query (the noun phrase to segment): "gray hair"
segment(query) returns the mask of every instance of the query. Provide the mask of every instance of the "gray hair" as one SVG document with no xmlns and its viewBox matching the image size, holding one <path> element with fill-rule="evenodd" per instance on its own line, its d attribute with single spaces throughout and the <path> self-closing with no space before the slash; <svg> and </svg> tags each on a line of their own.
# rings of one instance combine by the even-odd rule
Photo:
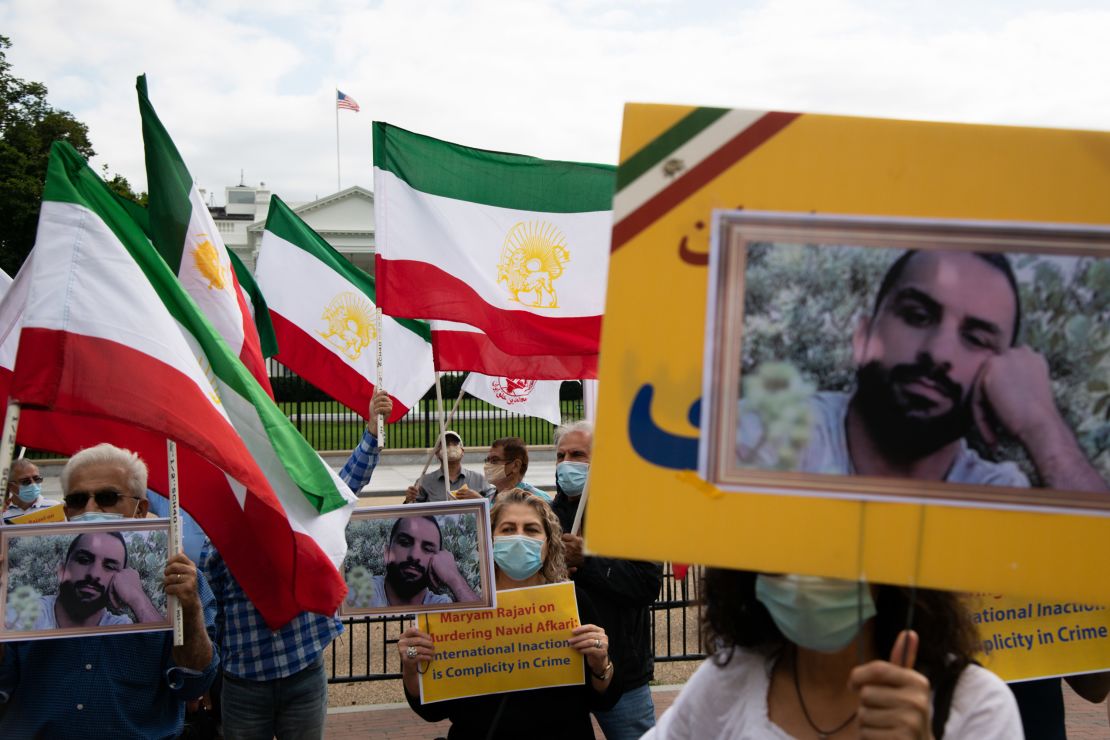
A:
<svg viewBox="0 0 1110 740">
<path fill-rule="evenodd" d="M 10 470 L 10 480 L 14 480 L 23 470 L 27 470 L 33 467 L 37 467 L 32 460 L 25 458 L 18 458 L 12 462 Z"/>
<path fill-rule="evenodd" d="M 62 470 L 60 477 L 60 481 L 63 494 L 68 494 L 70 479 L 74 472 L 83 467 L 94 464 L 115 466 L 123 469 L 126 474 L 126 484 L 131 494 L 143 500 L 147 498 L 146 494 L 148 475 L 147 465 L 136 453 L 107 443 L 103 443 L 92 447 L 81 450 L 70 458 Z"/>
<path fill-rule="evenodd" d="M 590 436 L 591 446 L 594 432 L 594 427 L 592 423 L 586 420 L 579 420 L 577 421 L 565 423 L 557 427 L 554 431 L 554 445 L 558 446 L 561 438 L 566 434 L 576 432 L 584 433 Z"/>
</svg>

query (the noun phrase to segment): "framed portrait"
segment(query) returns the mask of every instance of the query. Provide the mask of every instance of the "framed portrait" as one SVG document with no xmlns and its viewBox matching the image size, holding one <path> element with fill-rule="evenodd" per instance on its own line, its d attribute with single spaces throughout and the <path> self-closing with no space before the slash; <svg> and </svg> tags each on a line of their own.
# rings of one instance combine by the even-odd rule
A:
<svg viewBox="0 0 1110 740">
<path fill-rule="evenodd" d="M 346 531 L 348 550 L 342 569 L 349 593 L 339 609 L 342 616 L 430 612 L 476 609 L 493 609 L 496 605 L 488 501 L 484 499 L 361 508 L 353 513 Z"/>
<path fill-rule="evenodd" d="M 140 519 L 76 524 L 70 523 L 19 525 L 0 528 L 0 553 L 4 560 L 0 572 L 0 641 L 44 639 L 166 630 L 173 629 L 173 615 L 167 611 L 162 579 L 169 555 L 168 519 Z"/>
<path fill-rule="evenodd" d="M 1087 482 L 1110 479 L 1110 229 L 1049 224 L 717 211 L 710 268 L 699 473 L 723 490 L 1076 512 L 1110 512 L 1110 494 L 1089 485 L 1073 488 L 1051 475 L 1050 457 L 1063 447 L 1082 457 Z"/>
</svg>

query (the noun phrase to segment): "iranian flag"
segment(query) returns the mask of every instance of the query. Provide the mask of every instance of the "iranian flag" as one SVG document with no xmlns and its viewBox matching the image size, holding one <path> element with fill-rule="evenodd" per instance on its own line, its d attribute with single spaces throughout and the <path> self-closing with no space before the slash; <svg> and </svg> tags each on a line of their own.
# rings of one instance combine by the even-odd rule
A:
<svg viewBox="0 0 1110 740">
<path fill-rule="evenodd" d="M 375 207 L 377 248 L 376 267 L 379 305 L 389 315 L 461 322 L 480 329 L 503 352 L 514 355 L 597 355 L 608 267 L 615 168 L 611 166 L 552 161 L 465 147 L 374 122 Z"/>
<path fill-rule="evenodd" d="M 69 143 L 58 142 L 51 151 L 35 250 L 0 306 L 0 327 L 18 325 L 18 344 L 9 394 L 26 409 L 16 438 L 25 445 L 68 453 L 103 440 L 137 451 L 151 468 L 151 486 L 165 491 L 165 440 L 178 442 L 182 506 L 200 523 L 270 627 L 278 628 L 304 610 L 332 615 L 346 593 L 338 568 L 346 552 L 345 529 L 355 497 L 292 426 L 201 311 L 138 226 Z"/>
<path fill-rule="evenodd" d="M 398 420 L 421 399 L 434 382 L 429 326 L 425 322 L 382 316 L 382 337 L 378 338 L 375 326 L 375 280 L 352 264 L 317 234 L 281 200 L 273 196 L 256 266 L 256 281 L 267 302 L 279 349 L 276 359 L 326 393 L 361 415 L 368 416 L 370 400 L 375 390 L 377 343 L 381 339 L 383 358 L 383 386 L 394 401 L 390 423 Z"/>
<path fill-rule="evenodd" d="M 434 366 L 441 371 L 475 371 L 486 375 L 515 377 L 539 380 L 574 380 L 597 377 L 598 355 L 511 355 L 500 349 L 480 329 L 455 322 L 431 321 Z"/>
<path fill-rule="evenodd" d="M 462 390 L 493 405 L 514 413 L 542 418 L 558 426 L 561 422 L 561 413 L 559 399 L 561 381 L 540 381 L 522 378 L 502 377 L 493 377 L 471 371 L 463 383 Z"/>
<path fill-rule="evenodd" d="M 212 324 L 255 378 L 272 398 L 272 392 L 257 330 L 222 238 L 173 141 L 159 119 L 148 98 L 145 74 L 136 79 L 144 140 L 149 199 L 148 211 L 150 240 Z"/>
</svg>

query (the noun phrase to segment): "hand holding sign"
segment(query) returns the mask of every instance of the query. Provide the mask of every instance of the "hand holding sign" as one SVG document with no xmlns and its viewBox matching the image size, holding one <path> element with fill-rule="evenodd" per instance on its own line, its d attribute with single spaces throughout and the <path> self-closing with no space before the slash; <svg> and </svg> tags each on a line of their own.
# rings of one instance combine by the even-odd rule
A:
<svg viewBox="0 0 1110 740">
<path fill-rule="evenodd" d="M 590 671 L 596 676 L 604 676 L 603 681 L 609 679 L 610 662 L 608 652 L 608 638 L 603 628 L 590 624 L 585 624 L 573 629 L 569 645 L 586 658 Z"/>
<path fill-rule="evenodd" d="M 930 726 L 931 705 L 929 680 L 912 668 L 916 658 L 919 640 L 917 633 L 909 629 L 900 633 L 893 647 L 890 661 L 875 660 L 857 667 L 851 672 L 849 680 L 851 687 L 859 693 L 860 700 L 858 714 L 860 736 L 906 737 L 916 740 L 929 740 L 933 737 Z"/>
</svg>

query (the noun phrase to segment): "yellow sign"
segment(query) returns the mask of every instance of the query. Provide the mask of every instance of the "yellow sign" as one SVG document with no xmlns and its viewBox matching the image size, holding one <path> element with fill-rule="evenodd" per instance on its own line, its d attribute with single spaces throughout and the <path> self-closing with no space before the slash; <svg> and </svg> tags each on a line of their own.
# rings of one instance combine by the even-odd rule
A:
<svg viewBox="0 0 1110 740">
<path fill-rule="evenodd" d="M 342 352 L 352 361 L 357 360 L 364 349 L 370 346 L 377 336 L 375 329 L 375 310 L 368 300 L 361 295 L 351 292 L 342 292 L 334 297 L 327 306 L 321 318 L 327 323 L 327 328 L 317 333 Z"/>
<path fill-rule="evenodd" d="M 1097 568 L 1110 557 L 1110 517 L 905 502 L 882 502 L 720 490 L 697 475 L 703 388 L 710 235 L 716 209 L 867 216 L 1110 225 L 1110 133 L 966 125 L 800 114 L 632 104 L 625 108 L 600 366 L 597 445 L 591 467 L 587 547 L 599 555 L 850 578 L 970 592 L 1039 593 L 1046 600 L 1110 603 L 1110 582 Z"/>
<path fill-rule="evenodd" d="M 498 283 L 503 285 L 510 293 L 513 300 L 527 306 L 537 308 L 558 308 L 558 302 L 553 282 L 564 273 L 564 265 L 570 258 L 564 235 L 556 226 L 543 222 L 518 222 L 506 235 L 498 266 Z"/>
<path fill-rule="evenodd" d="M 419 617 L 420 628 L 431 635 L 435 645 L 435 655 L 420 683 L 422 704 L 466 697 L 541 688 L 582 684 L 584 678 L 583 657 L 568 645 L 572 630 L 580 624 L 574 586 L 566 582 L 497 592 L 497 609 L 485 611 L 463 611 L 427 614 Z"/>
<path fill-rule="evenodd" d="M 1110 669 L 1110 614 L 1104 606 L 1067 602 L 1048 601 L 1041 599 L 984 594 L 973 597 L 972 605 L 981 640 L 981 652 L 978 658 L 983 665 L 1007 681 L 1015 681 L 1105 670 Z"/>
<path fill-rule="evenodd" d="M 64 508 L 62 504 L 57 504 L 52 506 L 32 511 L 7 520 L 7 524 L 33 524 L 59 522 L 67 521 L 64 512 Z"/>
</svg>

